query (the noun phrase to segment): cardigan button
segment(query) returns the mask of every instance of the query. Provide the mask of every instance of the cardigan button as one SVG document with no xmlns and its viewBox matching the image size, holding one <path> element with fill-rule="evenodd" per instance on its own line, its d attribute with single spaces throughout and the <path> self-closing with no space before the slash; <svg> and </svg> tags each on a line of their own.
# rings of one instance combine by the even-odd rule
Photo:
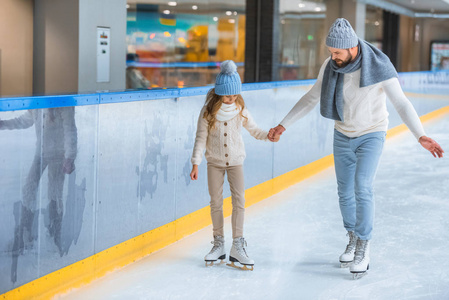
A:
<svg viewBox="0 0 449 300">
<path fill-rule="evenodd" d="M 227 144 L 224 144 L 224 147 L 227 147 Z"/>
<path fill-rule="evenodd" d="M 228 154 L 225 154 L 225 157 L 228 157 Z"/>
<path fill-rule="evenodd" d="M 224 126 L 227 126 L 227 122 L 224 122 Z"/>
<path fill-rule="evenodd" d="M 224 133 L 224 136 L 227 136 L 227 133 Z"/>
<path fill-rule="evenodd" d="M 226 162 L 226 166 L 229 166 L 229 164 L 230 163 Z"/>
</svg>

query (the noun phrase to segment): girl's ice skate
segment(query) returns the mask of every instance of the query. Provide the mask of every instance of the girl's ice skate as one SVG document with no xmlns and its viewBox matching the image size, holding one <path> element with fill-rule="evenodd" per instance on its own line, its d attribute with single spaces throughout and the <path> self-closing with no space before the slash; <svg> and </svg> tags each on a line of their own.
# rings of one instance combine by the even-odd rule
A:
<svg viewBox="0 0 449 300">
<path fill-rule="evenodd" d="M 343 268 L 349 267 L 352 262 L 353 262 L 356 245 L 357 239 L 358 239 L 354 232 L 350 230 L 347 234 L 348 237 L 349 235 L 349 242 L 344 252 L 340 257 L 339 259 L 340 263 L 340 267 Z"/>
<path fill-rule="evenodd" d="M 355 254 L 353 262 L 350 266 L 350 272 L 353 273 L 353 279 L 357 279 L 361 278 L 367 274 L 367 270 L 369 269 L 369 264 L 370 260 L 369 255 L 369 240 L 365 240 L 357 239 Z"/>
<path fill-rule="evenodd" d="M 215 262 L 219 259 L 222 261 L 218 264 L 220 264 L 224 263 L 224 259 L 226 259 L 225 249 L 224 242 L 224 237 L 220 236 L 214 236 L 214 241 L 210 243 L 214 245 L 211 250 L 205 257 L 206 266 L 213 266 Z"/>
<path fill-rule="evenodd" d="M 230 264 L 226 264 L 229 266 L 243 270 L 253 270 L 254 262 L 254 260 L 250 259 L 247 254 L 246 250 L 247 244 L 244 238 L 240 237 L 241 238 L 236 238 L 233 240 L 233 244 L 230 253 Z M 242 266 L 235 265 L 235 261 L 241 264 Z"/>
</svg>

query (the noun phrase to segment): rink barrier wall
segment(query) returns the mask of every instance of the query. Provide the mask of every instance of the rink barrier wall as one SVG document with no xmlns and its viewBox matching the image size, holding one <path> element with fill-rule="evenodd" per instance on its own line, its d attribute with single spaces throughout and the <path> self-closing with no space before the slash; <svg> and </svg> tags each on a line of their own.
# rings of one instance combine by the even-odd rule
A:
<svg viewBox="0 0 449 300">
<path fill-rule="evenodd" d="M 110 272 L 127 265 L 184 237 L 211 224 L 209 206 L 203 206 L 172 221 L 116 244 L 94 254 L 26 283 L 3 294 L 1 299 L 46 299 L 92 282 Z M 333 157 L 331 153 L 331 138 L 333 131 L 332 122 L 323 122 L 317 108 L 303 121 L 299 121 L 288 130 L 284 135 L 287 140 L 268 148 L 273 158 L 271 180 L 252 181 L 245 193 L 247 206 L 254 204 L 333 165 Z M 259 125 L 271 126 L 282 117 L 307 90 L 314 80 L 298 83 L 298 81 L 276 83 L 244 84 L 244 99 Z M 118 93 L 84 96 L 64 96 L 45 97 L 38 99 L 0 99 L 0 111 L 11 110 L 35 109 L 47 107 L 57 107 L 57 99 L 65 99 L 62 106 L 94 106 L 99 104 L 114 105 L 126 102 L 144 101 L 149 94 L 152 100 L 152 92 L 142 92 Z M 416 76 L 421 74 L 413 73 L 411 81 L 401 80 L 405 90 L 408 83 L 414 93 L 407 93 L 422 117 L 423 123 L 449 114 L 448 97 L 443 95 L 428 95 L 426 90 L 417 90 Z M 169 92 L 172 96 L 184 94 L 189 101 L 196 102 L 198 108 L 205 99 L 190 99 L 191 96 L 204 95 L 210 87 L 204 87 L 181 91 Z M 391 128 L 388 132 L 388 138 L 407 130 L 404 125 L 398 126 L 401 122 L 389 106 Z M 255 103 L 260 106 L 274 105 L 276 110 L 267 112 L 275 117 L 260 122 L 259 114 L 263 116 L 263 112 L 254 113 Z M 311 142 L 307 147 L 319 147 L 316 156 L 311 156 L 298 147 L 297 139 L 301 142 L 306 138 Z M 260 164 L 260 158 L 253 159 L 249 155 L 245 173 L 256 178 L 256 166 Z M 226 197 L 224 205 L 224 214 L 229 217 L 231 211 L 231 197 Z M 166 99 L 168 91 L 157 91 L 156 99 Z M 291 157 L 291 148 L 300 153 L 299 157 Z M 262 102 L 261 97 L 274 98 L 274 102 Z M 319 138 L 311 135 L 311 131 L 323 132 Z M 328 138 L 325 144 L 318 145 L 323 136 Z M 252 152 L 252 145 L 249 140 L 247 151 Z M 175 99 L 176 104 L 181 99 Z M 296 132 L 294 137 L 290 132 Z"/>
<path fill-rule="evenodd" d="M 88 284 L 104 276 L 108 273 L 121 268 L 171 244 L 211 224 L 208 220 L 210 212 L 208 206 L 201 209 L 170 223 L 124 242 L 78 262 L 33 281 L 3 295 L 3 299 L 35 299 L 48 299 L 65 293 Z M 322 171 L 333 166 L 333 155 L 329 155 L 310 164 L 287 173 L 245 191 L 246 208 L 273 195 Z M 423 123 L 449 116 L 449 106 L 424 115 L 420 118 Z M 387 131 L 387 139 L 407 131 L 407 127 L 403 123 Z M 231 197 L 226 197 L 224 201 L 223 209 L 225 217 L 230 216 L 232 211 Z M 176 232 L 176 227 L 189 228 L 180 232 Z"/>
</svg>

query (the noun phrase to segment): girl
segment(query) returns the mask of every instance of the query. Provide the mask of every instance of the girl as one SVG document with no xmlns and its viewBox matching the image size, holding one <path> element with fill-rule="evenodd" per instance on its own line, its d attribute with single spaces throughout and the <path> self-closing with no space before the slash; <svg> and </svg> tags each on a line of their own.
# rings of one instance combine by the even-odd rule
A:
<svg viewBox="0 0 449 300">
<path fill-rule="evenodd" d="M 212 250 L 205 256 L 206 266 L 212 266 L 219 258 L 222 262 L 226 257 L 224 243 L 224 235 L 223 226 L 224 222 L 223 211 L 223 186 L 225 173 L 227 173 L 232 199 L 232 224 L 233 242 L 230 254 L 230 266 L 247 270 L 253 270 L 254 261 L 248 257 L 246 250 L 247 245 L 243 235 L 244 213 L 245 209 L 243 163 L 246 156 L 243 140 L 240 133 L 242 126 L 246 128 L 252 136 L 257 139 L 266 141 L 268 133 L 258 128 L 246 107 L 243 99 L 240 94 L 242 84 L 234 62 L 229 60 L 221 63 L 221 72 L 217 75 L 215 87 L 208 92 L 205 105 L 200 112 L 197 129 L 196 138 L 191 161 L 193 166 L 190 176 L 192 180 L 198 180 L 198 166 L 201 162 L 204 149 L 207 162 L 208 188 L 211 199 L 210 204 L 214 238 Z M 233 262 L 239 262 L 243 267 L 236 266 Z"/>
</svg>

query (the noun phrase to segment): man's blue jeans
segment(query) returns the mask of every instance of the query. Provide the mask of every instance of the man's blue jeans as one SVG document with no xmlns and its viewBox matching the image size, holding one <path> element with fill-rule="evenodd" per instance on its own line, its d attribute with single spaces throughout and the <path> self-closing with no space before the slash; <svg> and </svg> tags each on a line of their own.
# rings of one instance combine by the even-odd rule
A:
<svg viewBox="0 0 449 300">
<path fill-rule="evenodd" d="M 334 156 L 335 166 L 338 188 L 339 203 L 345 229 L 348 231 L 354 231 L 357 236 L 363 240 L 370 240 L 374 221 L 374 207 L 373 184 L 382 152 L 386 134 L 384 131 L 370 133 L 354 138 L 350 138 L 335 130 L 334 133 Z"/>
</svg>

